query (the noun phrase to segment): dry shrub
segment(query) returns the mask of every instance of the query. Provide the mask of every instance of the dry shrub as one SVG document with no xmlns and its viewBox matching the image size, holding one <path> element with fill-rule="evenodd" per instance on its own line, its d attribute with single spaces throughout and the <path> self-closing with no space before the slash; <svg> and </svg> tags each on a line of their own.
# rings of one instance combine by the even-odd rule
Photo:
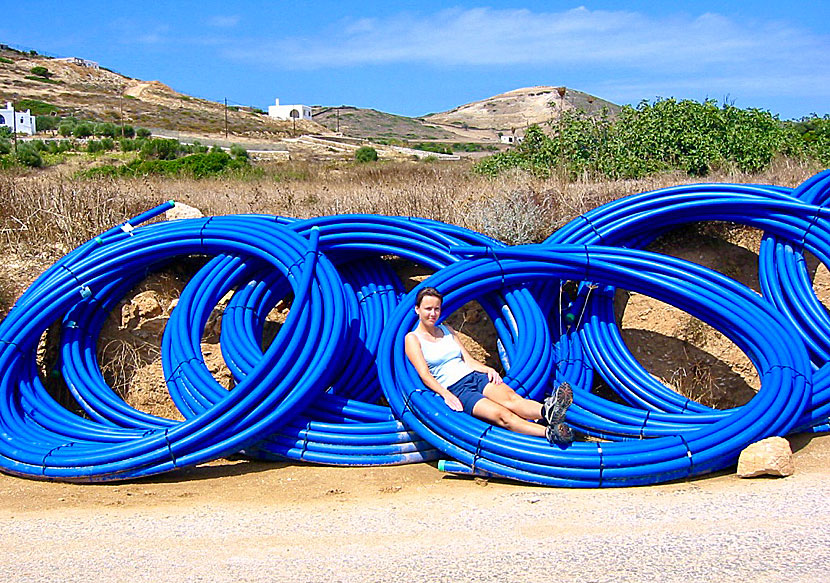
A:
<svg viewBox="0 0 830 583">
<path fill-rule="evenodd" d="M 110 180 L 79 181 L 46 174 L 37 176 L 17 177 L 0 174 L 0 233 L 4 245 L 20 253 L 60 255 L 115 225 L 161 202 L 147 192 L 125 191 L 124 184 Z"/>
<path fill-rule="evenodd" d="M 77 180 L 50 171 L 26 176 L 0 173 L 0 241 L 19 251 L 63 253 L 103 231 L 170 198 L 198 208 L 207 215 L 262 213 L 303 218 L 344 213 L 370 213 L 394 216 L 418 216 L 460 225 L 511 243 L 538 242 L 571 219 L 603 203 L 626 195 L 682 183 L 695 182 L 682 174 L 662 174 L 643 179 L 594 182 L 583 180 L 569 182 L 560 178 L 540 179 L 520 171 L 510 172 L 493 179 L 473 174 L 466 163 L 391 162 L 359 165 L 339 162 L 313 163 L 295 161 L 263 164 L 259 176 L 243 178 L 181 179 L 161 178 Z M 794 186 L 810 176 L 815 168 L 781 159 L 762 175 L 727 174 L 707 177 L 707 181 L 762 182 Z"/>
</svg>

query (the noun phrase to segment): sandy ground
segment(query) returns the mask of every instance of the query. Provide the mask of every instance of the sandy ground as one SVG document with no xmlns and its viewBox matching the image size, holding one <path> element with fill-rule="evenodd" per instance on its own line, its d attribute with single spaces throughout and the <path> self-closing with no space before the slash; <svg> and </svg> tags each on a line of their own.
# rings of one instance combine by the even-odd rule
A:
<svg viewBox="0 0 830 583">
<path fill-rule="evenodd" d="M 658 486 L 601 490 L 552 489 L 443 474 L 430 464 L 371 469 L 224 461 L 151 480 L 117 484 L 81 485 L 31 481 L 0 475 L 0 563 L 5 581 L 93 581 L 134 582 L 187 581 L 539 581 L 562 580 L 599 582 L 690 581 L 824 582 L 830 565 L 830 436 L 792 437 L 797 474 L 787 478 L 742 480 L 730 473 Z"/>
</svg>

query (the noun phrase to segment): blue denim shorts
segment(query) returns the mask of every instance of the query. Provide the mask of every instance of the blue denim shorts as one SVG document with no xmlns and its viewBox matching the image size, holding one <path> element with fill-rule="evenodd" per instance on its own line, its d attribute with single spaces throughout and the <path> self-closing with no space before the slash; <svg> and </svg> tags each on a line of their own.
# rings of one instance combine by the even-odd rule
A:
<svg viewBox="0 0 830 583">
<path fill-rule="evenodd" d="M 451 393 L 458 397 L 463 407 L 463 411 L 468 414 L 472 415 L 473 408 L 478 401 L 485 398 L 483 391 L 484 387 L 490 382 L 487 374 L 479 371 L 473 371 L 462 378 L 447 388 Z"/>
</svg>

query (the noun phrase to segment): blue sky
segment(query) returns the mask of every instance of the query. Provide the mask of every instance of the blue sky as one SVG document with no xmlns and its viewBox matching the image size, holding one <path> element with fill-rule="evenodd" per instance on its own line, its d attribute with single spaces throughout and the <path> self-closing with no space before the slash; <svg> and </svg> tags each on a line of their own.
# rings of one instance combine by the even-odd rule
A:
<svg viewBox="0 0 830 583">
<path fill-rule="evenodd" d="M 345 1 L 224 1 L 210 0 L 157 3 L 88 0 L 82 1 L 7 2 L 0 25 L 0 42 L 56 56 L 77 56 L 94 60 L 122 74 L 145 80 L 158 80 L 181 92 L 208 99 L 265 108 L 278 96 L 282 102 L 316 105 L 353 105 L 413 116 L 440 111 L 524 86 L 565 85 L 621 104 L 666 97 L 725 100 L 738 106 L 764 108 L 786 119 L 830 112 L 830 2 L 732 1 L 523 2 Z"/>
</svg>

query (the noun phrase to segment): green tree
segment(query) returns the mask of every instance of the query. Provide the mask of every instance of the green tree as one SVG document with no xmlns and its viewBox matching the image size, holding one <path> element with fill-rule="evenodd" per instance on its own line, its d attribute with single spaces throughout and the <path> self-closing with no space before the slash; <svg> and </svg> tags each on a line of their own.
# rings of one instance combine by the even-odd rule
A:
<svg viewBox="0 0 830 583">
<path fill-rule="evenodd" d="M 41 77 L 47 78 L 51 76 L 51 74 L 46 67 L 42 66 L 35 66 L 30 69 L 30 72 L 34 75 Z"/>
<path fill-rule="evenodd" d="M 95 135 L 97 136 L 114 138 L 118 133 L 118 128 L 115 124 L 108 122 L 104 122 L 95 124 L 94 131 Z"/>
<path fill-rule="evenodd" d="M 60 122 L 60 118 L 55 116 L 47 115 L 37 115 L 36 118 L 36 127 L 37 131 L 57 130 L 59 126 Z"/>
</svg>

